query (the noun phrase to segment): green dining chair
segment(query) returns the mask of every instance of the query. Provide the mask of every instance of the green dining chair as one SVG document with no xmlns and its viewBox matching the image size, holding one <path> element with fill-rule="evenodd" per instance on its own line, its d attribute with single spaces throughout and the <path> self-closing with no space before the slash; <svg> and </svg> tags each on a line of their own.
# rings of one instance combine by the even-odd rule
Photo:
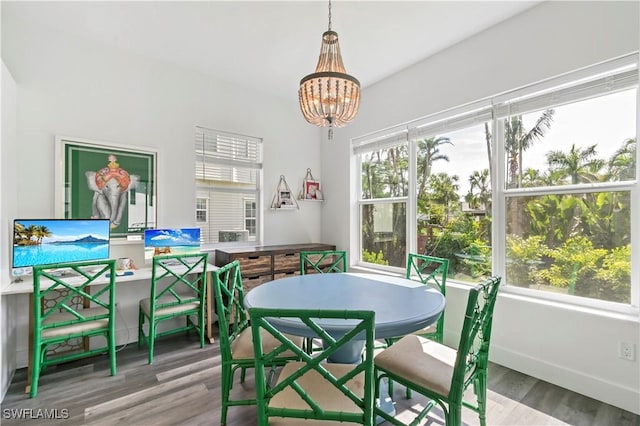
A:
<svg viewBox="0 0 640 426">
<path fill-rule="evenodd" d="M 148 363 L 152 364 L 156 339 L 168 335 L 193 330 L 198 332 L 201 348 L 204 347 L 206 327 L 205 321 L 208 253 L 199 253 L 195 254 L 181 254 L 158 256 L 153 257 L 150 297 L 140 300 L 139 305 L 138 328 L 138 346 L 147 345 L 148 349 Z M 184 317 L 185 321 L 182 325 L 175 326 L 159 333 L 157 324 L 174 319 Z M 145 335 L 144 324 L 148 322 L 148 329 Z"/>
<path fill-rule="evenodd" d="M 410 279 L 416 279 L 436 290 L 446 297 L 446 284 L 449 260 L 448 259 L 418 254 L 410 253 L 408 257 L 406 272 L 405 278 Z M 443 343 L 445 317 L 444 312 L 435 323 L 425 328 L 412 333 L 435 341 L 439 343 Z"/>
<path fill-rule="evenodd" d="M 501 277 L 492 277 L 483 283 L 470 289 L 460 339 L 456 350 L 439 343 L 416 335 L 407 335 L 377 355 L 374 362 L 377 376 L 399 383 L 425 396 L 431 400 L 418 415 L 412 424 L 418 424 L 437 403 L 443 409 L 446 425 L 457 426 L 462 425 L 462 406 L 466 407 L 478 412 L 481 426 L 486 426 L 486 398 L 488 359 L 493 313 Z M 394 425 L 404 425 L 400 421 L 381 410 L 376 409 L 377 414 Z M 463 399 L 464 392 L 471 385 L 477 400 L 474 404 Z M 379 396 L 379 384 L 375 393 Z"/>
<path fill-rule="evenodd" d="M 347 266 L 346 251 L 330 250 L 323 250 L 319 251 L 302 251 L 299 253 L 300 261 L 300 275 L 319 273 L 342 273 L 347 272 Z M 304 344 L 308 353 L 311 353 L 314 349 L 313 339 L 307 337 Z"/>
<path fill-rule="evenodd" d="M 334 424 L 353 423 L 372 426 L 374 421 L 373 413 L 375 380 L 373 364 L 374 334 L 374 311 L 269 309 L 249 308 L 255 353 L 256 376 L 256 390 L 258 410 L 258 425 L 281 424 L 301 425 L 308 424 Z M 311 355 L 301 349 L 285 335 L 281 333 L 273 322 L 276 318 L 291 321 L 301 321 L 326 342 L 323 349 Z M 352 344 L 356 340 L 364 342 L 364 354 L 359 364 L 346 364 L 327 362 L 331 355 L 346 345 Z M 272 359 L 285 351 L 292 351 L 300 357 L 300 361 L 289 362 L 280 370 L 276 383 L 270 383 L 270 364 Z M 344 323 L 344 329 L 340 336 L 332 336 L 321 326 L 324 319 L 334 324 L 339 321 Z M 269 350 L 264 346 L 264 335 L 270 336 L 280 344 Z"/>
<path fill-rule="evenodd" d="M 33 343 L 31 372 L 30 397 L 35 398 L 38 392 L 38 383 L 42 370 L 48 366 L 105 353 L 109 353 L 110 375 L 116 375 L 115 324 L 115 260 L 102 260 L 37 266 L 33 266 Z M 81 339 L 86 341 L 76 346 L 77 350 L 69 353 L 65 351 L 59 352 L 53 349 L 57 345 L 63 344 L 73 339 Z M 101 336 L 106 340 L 105 344 L 95 344 L 90 346 L 86 339 Z M 103 285 L 90 288 L 99 279 Z M 106 273 L 110 277 L 104 280 Z"/>
<path fill-rule="evenodd" d="M 347 272 L 347 266 L 346 251 L 327 250 L 325 251 L 301 251 L 299 255 L 300 257 L 300 274 L 303 275 L 313 273 L 324 273 Z"/>
<path fill-rule="evenodd" d="M 253 342 L 251 334 L 249 315 L 244 306 L 244 296 L 239 261 L 235 260 L 213 271 L 213 287 L 218 318 L 220 351 L 222 364 L 221 402 L 221 415 L 220 424 L 225 426 L 229 406 L 256 405 L 256 398 L 231 399 L 230 395 L 236 371 L 240 369 L 240 380 L 244 383 L 246 369 L 255 367 Z M 288 361 L 298 359 L 298 355 L 292 351 L 285 351 L 274 356 L 269 362 L 270 366 L 275 367 L 283 365 Z M 265 350 L 269 351 L 279 343 L 269 336 L 265 336 L 262 341 Z M 295 342 L 299 348 L 302 348 L 302 338 L 290 336 L 291 340 Z"/>
</svg>

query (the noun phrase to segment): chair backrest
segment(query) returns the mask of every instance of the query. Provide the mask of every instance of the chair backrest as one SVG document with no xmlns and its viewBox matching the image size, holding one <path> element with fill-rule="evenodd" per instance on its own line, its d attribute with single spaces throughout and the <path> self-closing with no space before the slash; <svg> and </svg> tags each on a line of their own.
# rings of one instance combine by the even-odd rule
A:
<svg viewBox="0 0 640 426">
<path fill-rule="evenodd" d="M 347 266 L 346 251 L 336 251 L 330 250 L 328 251 L 304 251 L 300 252 L 300 272 L 302 275 L 312 273 L 332 273 L 347 272 Z"/>
<path fill-rule="evenodd" d="M 199 302 L 202 307 L 205 302 L 208 258 L 208 253 L 181 254 L 157 256 L 153 258 L 150 294 L 150 316 L 154 317 L 156 310 L 189 303 Z"/>
<path fill-rule="evenodd" d="M 373 361 L 375 312 L 369 311 L 273 309 L 258 308 L 249 308 L 256 365 L 256 390 L 258 409 L 258 421 L 260 425 L 268 425 L 268 417 L 285 417 L 349 422 L 368 425 L 373 425 L 374 387 L 374 376 Z M 276 318 L 288 321 L 301 321 L 325 342 L 322 349 L 308 354 L 277 329 L 272 323 Z M 270 361 L 285 351 L 293 351 L 301 360 L 299 368 L 282 370 L 277 384 L 267 383 Z M 361 364 L 334 364 L 326 362 L 329 357 L 341 348 L 354 343 L 354 341 L 364 341 L 364 353 Z M 340 398 L 344 396 L 354 403 L 350 408 L 343 404 L 344 411 L 326 408 L 327 393 L 317 391 L 324 384 L 337 388 Z M 301 401 L 294 407 L 270 407 L 268 403 L 284 393 L 296 394 Z M 335 325 L 335 321 L 344 321 L 344 332 L 339 336 L 331 336 L 321 325 L 322 320 L 328 320 Z M 266 332 L 278 340 L 281 344 L 265 353 L 262 342 Z M 364 388 L 362 394 L 355 394 L 351 380 L 357 377 L 360 381 L 364 377 Z M 314 377 L 312 385 L 300 378 L 310 372 Z M 284 378 L 283 374 L 287 371 L 292 372 Z M 343 366 L 338 371 L 334 366 Z M 315 380 L 321 380 L 321 385 Z"/>
<path fill-rule="evenodd" d="M 492 326 L 493 313 L 501 277 L 495 276 L 490 278 L 483 283 L 472 288 L 469 292 L 464 321 L 460 338 L 450 391 L 449 399 L 458 402 L 462 401 L 462 395 L 469 379 L 482 370 L 486 372 Z"/>
<path fill-rule="evenodd" d="M 249 326 L 249 316 L 244 306 L 244 293 L 242 283 L 239 261 L 236 260 L 213 271 L 214 282 L 213 285 L 218 318 L 220 347 L 222 358 L 227 361 L 231 359 L 231 348 L 233 343 L 239 336 L 241 332 Z"/>
<path fill-rule="evenodd" d="M 413 277 L 418 277 L 419 281 L 439 291 L 444 296 L 446 296 L 446 284 L 449 261 L 448 259 L 412 253 L 410 253 L 407 260 L 406 275 L 406 279 L 413 279 Z M 436 324 L 436 335 L 441 343 L 444 333 L 444 316 L 442 314 Z"/>
<path fill-rule="evenodd" d="M 65 325 L 74 325 L 102 319 L 110 319 L 110 327 L 114 327 L 115 311 L 115 260 L 101 260 L 34 266 L 33 270 L 33 310 L 35 330 L 40 331 Z M 110 274 L 105 286 L 97 286 L 90 291 L 89 286 L 97 280 L 102 280 L 106 274 Z M 54 322 L 47 321 L 52 315 L 63 312 L 68 314 L 63 320 Z M 102 307 L 107 311 L 94 311 L 90 316 L 82 310 L 91 307 Z"/>
<path fill-rule="evenodd" d="M 432 287 L 439 291 L 446 296 L 446 283 L 449 261 L 448 259 L 424 255 L 412 253 L 410 253 L 408 257 L 406 271 L 406 278 L 411 279 L 415 276 L 423 283 Z"/>
</svg>

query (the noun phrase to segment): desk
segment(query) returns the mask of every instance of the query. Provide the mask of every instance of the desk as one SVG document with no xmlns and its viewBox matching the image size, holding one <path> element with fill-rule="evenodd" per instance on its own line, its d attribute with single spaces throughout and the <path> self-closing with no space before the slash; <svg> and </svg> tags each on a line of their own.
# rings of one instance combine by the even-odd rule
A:
<svg viewBox="0 0 640 426">
<path fill-rule="evenodd" d="M 33 326 L 31 322 L 33 317 L 33 279 L 31 275 L 21 277 L 21 281 L 13 282 L 2 289 L 1 293 L 3 296 L 8 295 L 25 294 L 29 295 L 29 328 L 27 367 L 30 370 L 32 360 L 31 358 L 33 338 Z M 210 343 L 214 342 L 212 327 L 212 319 L 216 317 L 213 311 L 213 299 L 211 295 L 213 278 L 211 272 L 219 268 L 209 263 L 206 268 L 209 275 L 207 282 L 206 307 L 205 305 L 207 322 L 206 327 L 206 337 Z M 116 285 L 127 284 L 142 281 L 150 282 L 152 274 L 152 267 L 146 267 L 135 270 L 133 275 L 126 275 L 116 276 Z M 107 276 L 96 279 L 90 286 L 103 285 L 107 285 L 108 281 Z M 53 282 L 45 278 L 41 284 L 42 288 L 48 288 Z M 77 280 L 78 284 L 84 281 L 84 277 L 79 276 L 69 278 L 70 281 Z M 29 392 L 30 380 L 31 374 L 27 373 L 27 393 Z M 196 268 L 193 273 L 202 272 Z M 174 268 L 178 270 L 181 268 Z"/>
<path fill-rule="evenodd" d="M 445 300 L 441 293 L 420 283 L 402 278 L 382 275 L 353 273 L 333 273 L 329 274 L 312 274 L 289 277 L 266 283 L 250 291 L 245 297 L 245 307 L 304 309 L 371 310 L 375 313 L 375 338 L 380 339 L 401 336 L 426 327 L 435 322 L 444 310 Z M 274 319 L 273 323 L 283 332 L 306 337 L 317 337 L 301 321 Z M 347 363 L 359 363 L 362 346 L 353 345 L 332 357 L 333 361 Z M 344 329 L 338 321 L 325 320 L 322 325 L 331 335 L 340 336 Z"/>
</svg>

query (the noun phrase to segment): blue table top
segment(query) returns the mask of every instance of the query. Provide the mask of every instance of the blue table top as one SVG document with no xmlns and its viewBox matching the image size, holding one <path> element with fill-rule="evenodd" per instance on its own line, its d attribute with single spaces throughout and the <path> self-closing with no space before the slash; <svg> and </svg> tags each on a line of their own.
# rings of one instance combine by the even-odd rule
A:
<svg viewBox="0 0 640 426">
<path fill-rule="evenodd" d="M 252 307 L 294 309 L 323 309 L 374 310 L 376 315 L 376 338 L 385 338 L 401 336 L 426 327 L 436 321 L 445 308 L 445 299 L 441 293 L 419 282 L 397 277 L 373 274 L 351 273 L 329 273 L 294 276 L 276 280 L 261 285 L 248 292 L 245 298 L 245 307 Z M 277 319 L 277 326 L 282 332 L 308 337 L 315 336 L 301 321 Z M 322 325 L 332 334 L 339 335 L 345 324 L 343 320 L 328 320 L 323 320 Z"/>
</svg>

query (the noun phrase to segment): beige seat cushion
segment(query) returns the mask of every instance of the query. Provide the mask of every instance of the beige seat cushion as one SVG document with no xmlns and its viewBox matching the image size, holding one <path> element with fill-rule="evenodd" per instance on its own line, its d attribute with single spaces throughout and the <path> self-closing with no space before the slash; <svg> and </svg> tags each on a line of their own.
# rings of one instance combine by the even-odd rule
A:
<svg viewBox="0 0 640 426">
<path fill-rule="evenodd" d="M 109 324 L 109 320 L 107 318 L 52 328 L 42 331 L 42 338 L 49 338 L 63 336 L 78 333 L 108 328 Z M 77 319 L 77 317 L 68 312 L 62 312 L 53 314 L 42 322 L 45 324 L 51 324 L 57 322 Z M 93 307 L 95 308 L 82 309 L 81 314 L 86 317 L 104 315 L 108 313 L 107 309 L 100 307 Z"/>
<path fill-rule="evenodd" d="M 249 359 L 254 358 L 254 354 L 251 327 L 244 329 L 231 345 L 232 359 Z M 269 352 L 281 345 L 281 342 L 276 339 L 264 329 L 260 329 L 264 353 Z M 303 339 L 302 337 L 285 334 L 295 345 L 301 348 Z M 292 357 L 296 355 L 292 351 L 288 350 L 279 355 L 283 357 Z"/>
<path fill-rule="evenodd" d="M 403 378 L 422 387 L 427 388 L 445 396 L 449 394 L 457 352 L 453 349 L 433 341 L 414 335 L 407 335 L 391 346 L 381 352 L 374 358 L 374 362 L 377 367 Z"/>
<path fill-rule="evenodd" d="M 156 309 L 155 314 L 159 316 L 166 315 L 176 314 L 182 312 L 198 309 L 200 304 L 197 300 L 196 302 L 187 303 L 180 305 L 176 305 L 159 309 Z M 140 300 L 140 307 L 147 316 L 151 315 L 150 314 L 150 298 L 147 298 Z M 161 297 L 156 304 L 172 303 L 177 301 L 177 299 L 171 295 Z M 191 296 L 183 296 L 186 297 L 193 297 Z"/>
<path fill-rule="evenodd" d="M 296 381 L 307 393 L 315 401 L 325 410 L 361 413 L 361 409 L 338 389 L 314 370 L 310 370 Z M 296 409 L 310 409 L 309 405 L 289 386 L 281 392 L 275 395 L 269 403 L 269 407 Z M 309 420 L 290 418 L 269 417 L 269 425 L 289 425 L 310 424 L 343 426 L 350 423 Z M 360 373 L 347 383 L 348 388 L 361 398 L 364 396 L 364 388 L 365 382 L 364 373 Z M 328 363 L 322 365 L 338 378 L 355 368 L 350 364 L 338 364 Z M 307 364 L 303 362 L 294 361 L 286 364 L 279 375 L 278 382 Z"/>
<path fill-rule="evenodd" d="M 429 326 L 413 332 L 410 334 L 416 335 L 420 335 L 431 334 L 436 333 L 437 329 L 435 324 L 433 324 Z"/>
</svg>

